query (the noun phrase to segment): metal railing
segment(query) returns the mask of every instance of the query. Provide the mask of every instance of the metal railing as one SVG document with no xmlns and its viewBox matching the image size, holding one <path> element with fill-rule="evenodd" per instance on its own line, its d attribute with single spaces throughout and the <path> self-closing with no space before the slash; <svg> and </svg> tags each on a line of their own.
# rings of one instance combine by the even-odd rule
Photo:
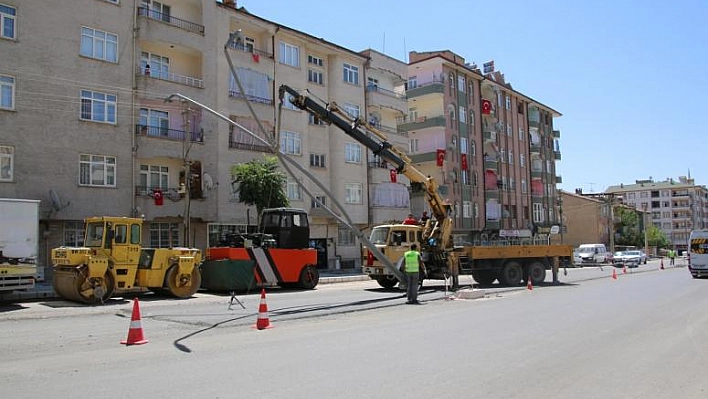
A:
<svg viewBox="0 0 708 399">
<path fill-rule="evenodd" d="M 139 124 L 135 124 L 135 134 L 139 136 L 153 137 L 157 138 L 181 141 L 185 141 L 185 131 L 178 130 L 155 126 L 151 126 Z M 203 143 L 203 134 L 200 130 L 199 132 L 190 132 L 190 141 L 194 142 Z"/>
<path fill-rule="evenodd" d="M 143 7 L 138 7 L 138 16 L 146 17 L 153 20 L 157 20 L 182 29 L 188 31 L 198 33 L 204 36 L 204 26 L 193 22 L 174 17 L 170 15 Z"/>
<path fill-rule="evenodd" d="M 235 90 L 229 90 L 229 97 L 236 98 L 244 98 L 248 100 L 249 102 L 253 102 L 262 104 L 271 105 L 273 104 L 273 100 L 271 99 L 260 97 L 253 95 L 247 94 L 245 95 Z"/>
<path fill-rule="evenodd" d="M 393 98 L 400 99 L 406 99 L 406 95 L 404 94 L 397 93 L 391 90 L 385 89 L 382 88 L 372 84 L 368 84 L 366 88 L 367 93 L 368 92 L 374 92 L 382 94 Z"/>
<path fill-rule="evenodd" d="M 268 153 L 272 151 L 271 148 L 263 144 L 247 143 L 236 141 L 230 138 L 229 141 L 229 148 L 240 149 L 257 152 L 261 152 Z"/>
<path fill-rule="evenodd" d="M 273 53 L 267 52 L 268 51 L 258 49 L 248 44 L 229 42 L 229 48 L 236 50 L 261 56 L 269 58 L 274 58 Z"/>
<path fill-rule="evenodd" d="M 151 68 L 143 67 L 137 67 L 137 73 L 151 78 L 173 82 L 189 86 L 200 88 L 204 88 L 203 80 L 198 78 L 191 77 L 168 72 L 164 72 L 157 70 L 152 70 Z"/>
</svg>

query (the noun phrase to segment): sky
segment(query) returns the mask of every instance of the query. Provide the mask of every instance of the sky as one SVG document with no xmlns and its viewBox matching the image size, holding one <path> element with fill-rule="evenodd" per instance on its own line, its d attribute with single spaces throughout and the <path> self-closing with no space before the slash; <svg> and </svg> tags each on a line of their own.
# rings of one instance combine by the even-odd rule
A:
<svg viewBox="0 0 708 399">
<path fill-rule="evenodd" d="M 580 187 L 584 193 L 603 192 L 607 187 L 647 179 L 658 181 L 690 175 L 698 185 L 708 185 L 708 141 L 700 138 L 707 132 L 701 121 L 708 113 L 708 7 L 707 0 L 599 0 L 579 1 L 557 0 L 468 0 L 402 1 L 358 0 L 354 2 L 326 0 L 237 0 L 237 5 L 258 16 L 323 39 L 357 52 L 369 48 L 407 62 L 407 53 L 448 49 L 478 65 L 491 60 L 514 89 L 560 112 L 562 116 L 554 120 L 554 129 L 561 131 L 560 147 L 562 159 L 555 165 L 564 182 L 557 187 L 570 192 Z"/>
</svg>

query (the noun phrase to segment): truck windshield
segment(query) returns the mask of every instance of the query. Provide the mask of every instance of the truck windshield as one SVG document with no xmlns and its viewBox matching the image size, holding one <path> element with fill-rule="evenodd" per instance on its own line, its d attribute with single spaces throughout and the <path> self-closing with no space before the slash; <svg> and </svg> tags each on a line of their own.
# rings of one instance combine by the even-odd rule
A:
<svg viewBox="0 0 708 399">
<path fill-rule="evenodd" d="M 389 234 L 390 228 L 388 227 L 375 227 L 372 231 L 370 237 L 370 241 L 374 244 L 387 244 L 387 239 Z"/>
<path fill-rule="evenodd" d="M 593 253 L 595 252 L 595 248 L 591 247 L 584 247 L 579 249 L 579 253 Z"/>
<path fill-rule="evenodd" d="M 89 223 L 87 226 L 85 244 L 88 247 L 98 247 L 102 246 L 103 241 L 104 227 L 103 223 Z"/>
</svg>

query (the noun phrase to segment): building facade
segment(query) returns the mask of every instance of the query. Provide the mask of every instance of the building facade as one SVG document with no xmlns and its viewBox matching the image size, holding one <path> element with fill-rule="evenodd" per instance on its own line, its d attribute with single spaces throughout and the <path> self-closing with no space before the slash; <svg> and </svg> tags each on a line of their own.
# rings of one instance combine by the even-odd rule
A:
<svg viewBox="0 0 708 399">
<path fill-rule="evenodd" d="M 554 237 L 554 242 L 566 244 L 576 247 L 582 244 L 597 243 L 605 244 L 609 251 L 611 247 L 610 236 L 612 222 L 612 213 L 610 209 L 610 202 L 605 199 L 586 196 L 576 193 L 570 193 L 559 189 L 559 191 L 562 207 L 563 225 L 559 235 Z"/>
<path fill-rule="evenodd" d="M 651 179 L 635 181 L 635 184 L 622 184 L 608 187 L 605 192 L 619 198 L 625 204 L 650 213 L 651 223 L 665 234 L 675 249 L 686 250 L 688 237 L 691 230 L 708 228 L 708 189 L 704 186 L 695 184 L 694 178 L 682 176 L 675 180 L 670 178 L 660 182 L 655 182 Z"/>
</svg>

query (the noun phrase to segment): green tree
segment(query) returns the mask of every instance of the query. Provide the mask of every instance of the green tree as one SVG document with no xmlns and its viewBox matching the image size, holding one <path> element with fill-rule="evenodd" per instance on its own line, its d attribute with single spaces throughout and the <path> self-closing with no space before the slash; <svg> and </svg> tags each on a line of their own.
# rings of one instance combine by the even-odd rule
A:
<svg viewBox="0 0 708 399">
<path fill-rule="evenodd" d="M 289 200 L 284 189 L 287 179 L 286 175 L 282 171 L 278 170 L 278 161 L 276 157 L 265 156 L 263 160 L 255 160 L 245 163 L 233 166 L 231 171 L 232 177 L 232 185 L 234 192 L 238 192 L 240 202 L 250 206 L 255 206 L 259 215 L 264 208 L 279 207 L 285 207 L 289 206 Z"/>
<path fill-rule="evenodd" d="M 617 235 L 616 238 L 615 243 L 619 245 L 643 246 L 644 244 L 642 232 L 640 230 L 638 213 L 634 210 L 622 207 L 619 207 L 614 210 L 616 216 L 619 216 L 619 224 L 615 226 Z"/>
<path fill-rule="evenodd" d="M 648 241 L 648 245 L 658 248 L 665 248 L 670 246 L 670 243 L 664 232 L 655 226 L 653 225 L 648 227 L 647 232 Z"/>
</svg>

